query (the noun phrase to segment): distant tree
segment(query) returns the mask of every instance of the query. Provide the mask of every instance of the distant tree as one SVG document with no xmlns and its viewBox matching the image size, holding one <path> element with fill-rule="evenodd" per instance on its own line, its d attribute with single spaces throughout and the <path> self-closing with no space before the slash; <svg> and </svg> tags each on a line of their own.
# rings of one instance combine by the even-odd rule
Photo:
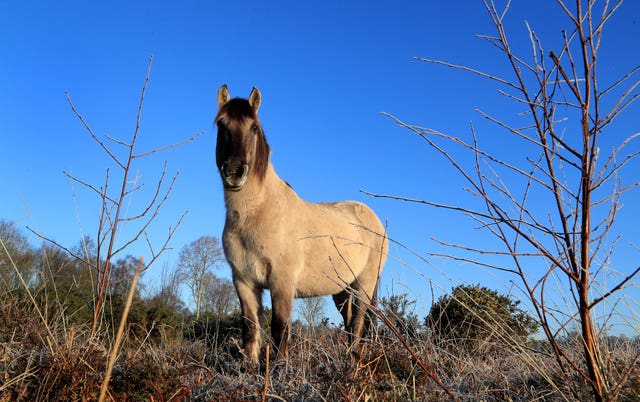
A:
<svg viewBox="0 0 640 402">
<path fill-rule="evenodd" d="M 97 247 L 95 242 L 89 237 L 85 237 L 78 242 L 76 246 L 67 251 L 55 245 L 44 245 L 39 251 L 36 264 L 41 290 L 38 296 L 42 301 L 48 305 L 48 314 L 52 317 L 59 317 L 64 315 L 65 319 L 78 324 L 84 324 L 92 322 L 94 316 L 95 300 L 95 290 L 99 283 L 100 278 L 95 274 L 95 270 L 92 262 L 96 259 Z M 112 326 L 119 320 L 133 276 L 139 262 L 138 258 L 128 255 L 113 261 L 111 268 L 111 274 L 108 282 L 106 304 L 101 310 L 100 317 L 105 318 Z M 135 303 L 140 303 L 141 285 L 137 285 Z"/>
<path fill-rule="evenodd" d="M 180 272 L 176 270 L 169 271 L 167 266 L 165 266 L 162 273 L 160 288 L 154 296 L 160 299 L 166 304 L 176 310 L 182 312 L 186 310 L 186 306 L 180 296 L 180 287 L 181 283 Z"/>
<path fill-rule="evenodd" d="M 39 291 L 36 296 L 42 306 L 48 306 L 46 313 L 49 319 L 56 317 L 62 317 L 65 303 L 63 301 L 68 295 L 56 285 L 56 279 L 62 273 L 67 272 L 72 269 L 75 263 L 73 258 L 65 251 L 58 247 L 46 243 L 37 251 L 36 266 L 39 278 Z"/>
<path fill-rule="evenodd" d="M 204 283 L 203 310 L 210 313 L 219 318 L 231 315 L 239 309 L 239 304 L 235 289 L 231 281 L 227 279 L 218 277 L 211 272 L 205 272 Z"/>
<path fill-rule="evenodd" d="M 201 237 L 183 247 L 179 254 L 178 269 L 184 281 L 189 288 L 196 307 L 196 318 L 197 320 L 200 316 L 203 305 L 208 277 L 207 273 L 224 260 L 223 253 L 217 238 L 212 236 L 201 236 Z"/>
<path fill-rule="evenodd" d="M 119 259 L 112 265 L 109 283 L 110 283 L 110 292 L 112 296 L 115 295 L 125 297 L 128 293 L 133 277 L 137 268 L 140 263 L 140 259 L 130 255 L 126 255 L 125 257 Z M 137 287 L 136 292 L 140 292 L 142 284 L 138 284 Z"/>
<path fill-rule="evenodd" d="M 426 319 L 427 326 L 431 328 L 436 338 L 443 341 L 455 341 L 453 345 L 466 347 L 473 349 L 486 345 L 498 345 L 528 337 L 538 329 L 538 324 L 529 314 L 518 308 L 519 302 L 508 296 L 501 295 L 496 291 L 477 285 L 461 285 L 454 288 L 451 295 L 441 296 L 431 309 Z"/>
<path fill-rule="evenodd" d="M 238 298 L 234 287 L 231 281 L 225 278 L 219 278 L 211 272 L 206 272 L 204 278 L 203 283 L 204 293 L 202 299 L 202 304 L 199 316 L 189 321 L 190 325 L 186 327 L 185 336 L 189 339 L 199 339 L 216 346 L 224 344 L 229 337 L 233 337 L 237 338 L 241 337 L 241 329 L 242 317 L 240 312 Z"/>
<path fill-rule="evenodd" d="M 46 302 L 49 306 L 48 313 L 51 317 L 59 317 L 64 315 L 65 319 L 78 324 L 85 324 L 92 321 L 94 301 L 93 296 L 97 280 L 92 267 L 87 261 L 95 257 L 96 244 L 92 239 L 85 237 L 79 241 L 77 245 L 70 250 L 64 250 L 58 246 L 47 244 L 43 245 L 39 253 L 40 257 L 37 264 L 41 282 L 42 291 L 41 298 L 46 298 Z"/>
<path fill-rule="evenodd" d="M 301 303 L 298 308 L 298 313 L 302 321 L 308 328 L 312 329 L 318 326 L 322 321 L 325 317 L 324 316 L 326 299 L 322 297 L 313 297 L 311 298 L 307 298 L 301 299 Z"/>
<path fill-rule="evenodd" d="M 0 245 L 0 289 L 6 290 L 22 288 L 24 286 L 20 277 L 21 276 L 27 286 L 33 285 L 37 278 L 35 251 L 30 245 L 26 236 L 16 226 L 14 222 L 0 219 L 0 239 L 2 242 Z"/>
<path fill-rule="evenodd" d="M 58 247 L 48 244 L 44 244 L 37 253 L 38 257 L 36 263 L 38 274 L 42 283 L 52 282 L 60 275 L 67 270 L 70 265 L 74 263 L 74 258 L 70 256 L 67 252 Z"/>
</svg>

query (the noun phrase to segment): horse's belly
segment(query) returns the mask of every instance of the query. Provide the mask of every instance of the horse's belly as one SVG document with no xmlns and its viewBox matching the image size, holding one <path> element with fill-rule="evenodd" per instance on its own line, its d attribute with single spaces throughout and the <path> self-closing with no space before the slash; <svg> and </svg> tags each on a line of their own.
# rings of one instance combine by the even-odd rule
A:
<svg viewBox="0 0 640 402">
<path fill-rule="evenodd" d="M 336 294 L 343 290 L 348 284 L 353 282 L 353 277 L 349 278 L 339 278 L 334 275 L 327 273 L 321 276 L 317 275 L 310 275 L 306 276 L 300 280 L 298 282 L 295 295 L 299 298 L 304 297 L 312 297 Z"/>
<path fill-rule="evenodd" d="M 343 249 L 341 253 L 325 248 L 317 248 L 324 250 L 324 254 L 315 255 L 310 258 L 305 259 L 301 273 L 297 279 L 297 289 L 296 294 L 299 297 L 310 297 L 334 294 L 338 293 L 350 285 L 356 280 L 356 276 L 362 271 L 365 261 L 360 255 L 355 256 L 347 250 Z"/>
</svg>

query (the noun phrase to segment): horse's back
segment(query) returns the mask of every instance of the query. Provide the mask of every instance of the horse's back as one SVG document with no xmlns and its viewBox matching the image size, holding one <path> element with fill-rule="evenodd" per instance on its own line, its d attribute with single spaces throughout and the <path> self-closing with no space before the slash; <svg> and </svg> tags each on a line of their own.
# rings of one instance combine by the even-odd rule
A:
<svg viewBox="0 0 640 402">
<path fill-rule="evenodd" d="M 297 296 L 314 296 L 324 294 L 334 294 L 363 275 L 377 275 L 385 260 L 387 250 L 387 246 L 384 228 L 375 213 L 365 204 L 354 201 L 342 201 L 342 202 L 310 204 L 307 213 L 312 218 L 299 228 L 301 231 L 299 244 L 303 257 L 300 275 L 297 279 Z"/>
<path fill-rule="evenodd" d="M 335 207 L 343 211 L 347 214 L 354 217 L 357 222 L 364 227 L 377 234 L 381 234 L 384 229 L 379 219 L 372 209 L 365 204 L 357 201 L 350 201 L 345 201 L 333 203 Z"/>
<path fill-rule="evenodd" d="M 366 242 L 366 244 L 372 246 L 381 242 L 384 234 L 384 227 L 375 213 L 366 204 L 356 201 L 340 201 L 342 202 L 325 203 L 315 204 L 322 208 L 334 211 L 328 218 L 325 214 L 325 219 L 317 219 L 313 226 L 323 228 L 317 230 L 326 232 L 328 234 L 333 232 L 340 237 L 349 237 L 354 241 Z"/>
</svg>

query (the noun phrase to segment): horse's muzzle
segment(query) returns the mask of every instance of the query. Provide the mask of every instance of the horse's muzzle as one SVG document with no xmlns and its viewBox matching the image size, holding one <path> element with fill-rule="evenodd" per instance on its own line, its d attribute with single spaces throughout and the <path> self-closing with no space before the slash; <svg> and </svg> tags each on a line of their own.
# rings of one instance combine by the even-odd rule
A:
<svg viewBox="0 0 640 402">
<path fill-rule="evenodd" d="M 242 189 L 248 178 L 249 168 L 248 164 L 244 163 L 240 164 L 234 163 L 230 163 L 224 162 L 220 168 L 220 173 L 223 183 L 225 190 L 238 191 Z"/>
</svg>

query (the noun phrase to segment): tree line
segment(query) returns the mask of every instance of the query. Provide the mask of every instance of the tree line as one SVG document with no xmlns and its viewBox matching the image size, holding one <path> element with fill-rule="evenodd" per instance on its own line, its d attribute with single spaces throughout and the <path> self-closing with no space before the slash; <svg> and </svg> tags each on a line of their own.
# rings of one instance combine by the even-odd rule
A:
<svg viewBox="0 0 640 402">
<path fill-rule="evenodd" d="M 45 306 L 49 321 L 64 315 L 66 322 L 77 325 L 90 324 L 93 314 L 93 299 L 100 279 L 90 263 L 96 259 L 96 242 L 88 237 L 83 238 L 74 246 L 65 251 L 56 245 L 45 243 L 40 247 L 32 246 L 27 237 L 14 222 L 0 219 L 0 235 L 3 245 L 0 249 L 0 299 L 24 298 L 28 290 L 39 305 Z M 228 318 L 239 314 L 237 298 L 231 280 L 214 275 L 213 270 L 220 266 L 224 258 L 217 237 L 203 236 L 182 248 L 175 268 L 164 267 L 159 287 L 155 289 L 143 284 L 137 285 L 130 315 L 131 328 L 137 327 L 155 334 L 169 329 L 173 331 L 184 326 L 185 320 L 194 319 Z M 101 322 L 110 327 L 119 321 L 131 282 L 140 260 L 132 255 L 126 255 L 113 262 L 106 293 L 107 299 Z M 181 292 L 183 287 L 187 289 L 194 306 L 192 313 Z"/>
<path fill-rule="evenodd" d="M 231 281 L 216 275 L 214 271 L 224 265 L 224 257 L 219 240 L 213 236 L 203 236 L 183 246 L 179 254 L 175 269 L 165 266 L 159 288 L 151 289 L 144 285 L 138 285 L 129 319 L 133 327 L 154 334 L 166 334 L 185 327 L 187 321 L 231 322 L 240 316 L 238 301 Z M 39 302 L 48 305 L 48 313 L 51 317 L 64 315 L 68 321 L 79 325 L 91 322 L 94 290 L 98 284 L 97 276 L 87 261 L 95 260 L 96 244 L 91 238 L 84 238 L 68 252 L 56 246 L 45 244 L 39 249 L 31 246 L 26 235 L 11 221 L 0 220 L 0 232 L 5 248 L 0 255 L 0 280 L 2 297 L 21 297 L 24 291 L 23 281 L 33 291 Z M 491 343 L 506 335 L 526 338 L 538 330 L 535 320 L 518 307 L 519 302 L 484 287 L 462 285 L 455 288 L 450 295 L 442 296 L 431 308 L 429 315 L 420 320 L 411 308 L 416 303 L 407 294 L 389 295 L 380 299 L 381 310 L 405 336 L 415 336 L 429 332 L 439 339 L 458 340 L 455 345 L 466 344 L 476 346 L 481 343 Z M 139 261 L 135 256 L 127 255 L 113 262 L 103 320 L 108 325 L 119 321 L 126 296 Z M 325 315 L 323 298 L 304 299 L 299 307 L 297 324 L 312 330 L 328 327 L 329 321 Z M 181 289 L 186 289 L 191 303 L 191 310 L 185 301 Z M 195 332 L 201 332 L 207 329 L 201 325 Z"/>
</svg>

